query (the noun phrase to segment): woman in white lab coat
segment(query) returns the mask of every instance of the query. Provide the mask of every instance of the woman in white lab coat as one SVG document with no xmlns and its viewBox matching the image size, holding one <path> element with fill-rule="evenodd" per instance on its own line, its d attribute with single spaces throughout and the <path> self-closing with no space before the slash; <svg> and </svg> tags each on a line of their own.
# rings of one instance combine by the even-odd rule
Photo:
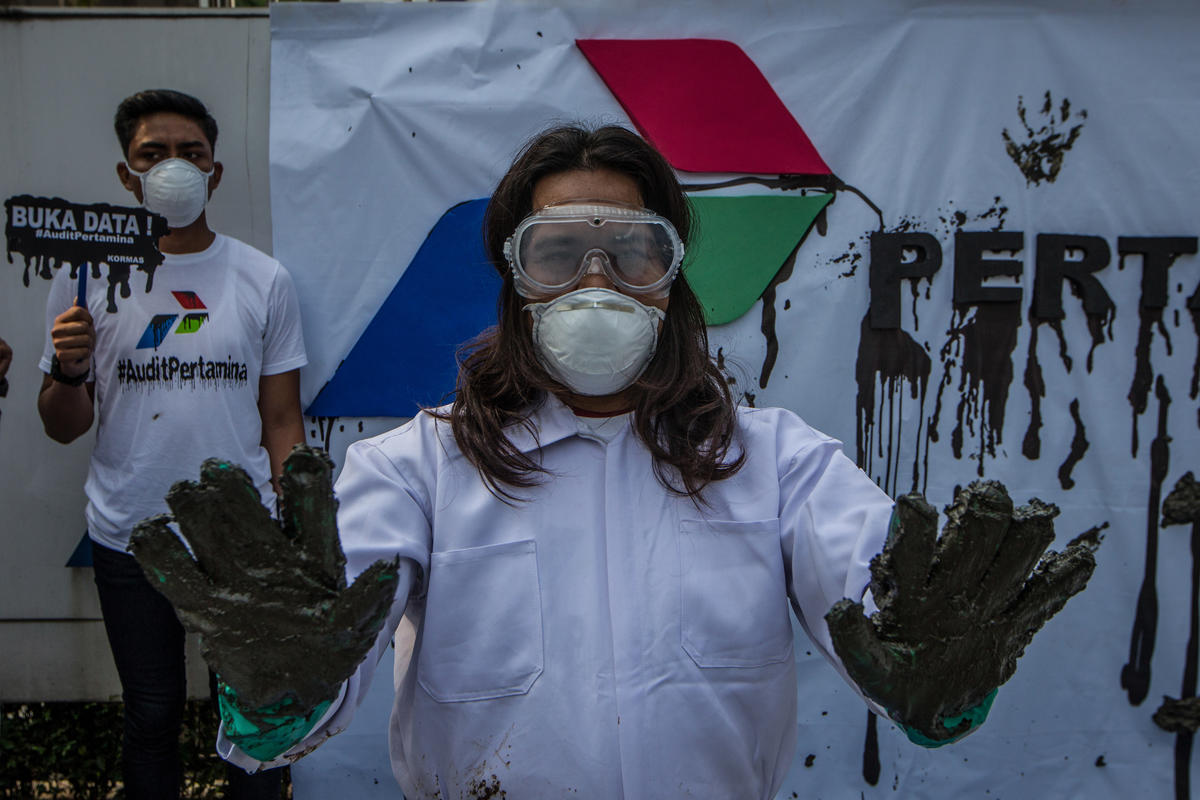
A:
<svg viewBox="0 0 1200 800">
<path fill-rule="evenodd" d="M 787 410 L 737 408 L 710 356 L 701 311 L 680 269 L 691 230 L 687 200 L 667 163 L 650 145 L 625 129 L 565 126 L 549 130 L 529 143 L 501 181 L 487 209 L 484 241 L 502 280 L 498 324 L 465 348 L 455 402 L 351 447 L 332 499 L 327 455 L 299 447 L 284 465 L 281 526 L 269 519 L 244 472 L 226 462 L 206 461 L 199 484 L 176 484 L 167 498 L 189 550 L 160 516 L 134 531 L 133 550 L 221 676 L 222 756 L 250 770 L 293 762 L 345 727 L 366 692 L 379 655 L 395 637 L 398 669 L 389 743 L 395 776 L 407 797 L 772 798 L 795 755 L 797 692 L 792 613 L 813 649 L 919 744 L 938 747 L 977 727 L 1035 631 L 1087 583 L 1094 566 L 1095 536 L 1036 563 L 1053 538 L 1054 508 L 1037 502 L 1017 510 L 999 484 L 976 483 L 956 497 L 939 541 L 934 510 L 920 497 L 893 502 L 827 438 Z"/>
</svg>

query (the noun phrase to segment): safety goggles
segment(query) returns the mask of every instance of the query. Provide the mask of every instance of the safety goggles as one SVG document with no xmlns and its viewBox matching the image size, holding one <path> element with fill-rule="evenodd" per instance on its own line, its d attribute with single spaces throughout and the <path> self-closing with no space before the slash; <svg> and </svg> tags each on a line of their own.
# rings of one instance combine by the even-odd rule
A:
<svg viewBox="0 0 1200 800">
<path fill-rule="evenodd" d="M 599 269 L 623 292 L 657 298 L 665 297 L 684 257 L 684 246 L 677 232 L 668 220 L 647 210 L 608 204 L 584 202 L 547 206 L 525 217 L 504 245 L 504 255 L 512 270 L 516 292 L 527 298 L 546 297 L 574 288 L 588 272 Z"/>
</svg>

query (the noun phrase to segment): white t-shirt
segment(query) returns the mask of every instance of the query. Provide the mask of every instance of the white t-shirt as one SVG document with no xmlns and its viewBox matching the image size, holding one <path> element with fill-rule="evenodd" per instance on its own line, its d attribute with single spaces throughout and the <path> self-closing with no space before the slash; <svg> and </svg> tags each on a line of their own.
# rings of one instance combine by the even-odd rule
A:
<svg viewBox="0 0 1200 800">
<path fill-rule="evenodd" d="M 219 234 L 204 252 L 167 256 L 148 281 L 145 273 L 134 271 L 128 281 L 129 297 L 107 279 L 121 268 L 103 269 L 101 278 L 88 280 L 87 303 L 98 334 L 92 364 L 98 420 L 97 437 L 86 482 L 88 530 L 94 541 L 124 551 L 132 528 L 142 518 L 167 511 L 164 498 L 172 484 L 183 479 L 198 480 L 200 463 L 213 456 L 246 468 L 269 508 L 274 506 L 268 453 L 261 445 L 261 419 L 257 405 L 260 376 L 295 370 L 307 363 L 301 330 L 298 302 L 290 276 L 278 261 L 237 240 Z M 77 287 L 67 268 L 53 278 L 47 306 L 47 339 L 40 366 L 49 374 L 53 347 L 48 334 L 55 317 L 73 305 Z"/>
</svg>

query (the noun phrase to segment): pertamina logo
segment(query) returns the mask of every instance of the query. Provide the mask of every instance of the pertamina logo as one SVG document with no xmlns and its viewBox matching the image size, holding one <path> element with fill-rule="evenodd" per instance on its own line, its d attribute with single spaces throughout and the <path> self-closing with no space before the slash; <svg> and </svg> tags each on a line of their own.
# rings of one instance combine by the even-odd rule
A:
<svg viewBox="0 0 1200 800">
<path fill-rule="evenodd" d="M 157 349 L 171 332 L 176 320 L 180 320 L 178 325 L 174 330 L 174 334 L 188 334 L 197 332 L 208 319 L 208 313 L 204 304 L 195 292 L 187 291 L 172 291 L 171 293 L 182 308 L 186 310 L 181 319 L 179 314 L 157 314 L 152 318 L 137 345 L 136 349 Z"/>
<path fill-rule="evenodd" d="M 659 149 L 675 169 L 704 178 L 733 174 L 737 177 L 684 183 L 704 235 L 691 243 L 684 269 L 711 326 L 733 322 L 763 297 L 767 356 L 758 382 L 765 387 L 779 348 L 774 332 L 775 287 L 791 275 L 796 253 L 814 225 L 823 231 L 826 209 L 840 189 L 858 193 L 835 176 L 754 62 L 733 42 L 709 39 L 580 39 L 575 44 L 625 110 L 636 129 Z M 479 235 L 488 198 L 463 201 L 443 214 L 353 348 L 308 408 L 308 415 L 326 417 L 411 416 L 419 406 L 440 403 L 454 386 L 457 369 L 455 349 L 494 322 L 498 278 L 489 265 Z M 379 363 L 391 364 L 389 382 L 378 381 Z M 721 196 L 718 190 L 740 186 L 737 196 Z M 454 314 L 429 314 L 429 308 L 454 309 Z M 762 187 L 763 192 L 746 194 L 746 186 Z"/>
</svg>

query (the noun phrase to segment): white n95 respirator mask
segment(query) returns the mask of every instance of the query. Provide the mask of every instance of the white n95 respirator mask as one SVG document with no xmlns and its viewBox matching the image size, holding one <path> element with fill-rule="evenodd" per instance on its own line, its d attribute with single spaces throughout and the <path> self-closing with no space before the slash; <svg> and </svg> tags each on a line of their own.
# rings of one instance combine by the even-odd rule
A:
<svg viewBox="0 0 1200 800">
<path fill-rule="evenodd" d="M 579 395 L 602 396 L 615 393 L 631 385 L 647 367 L 656 349 L 659 325 L 666 317 L 661 309 L 645 305 L 616 291 L 600 288 L 585 288 L 566 293 L 550 301 L 526 305 L 524 309 L 533 315 L 533 341 L 542 364 L 553 377 Z"/>
<path fill-rule="evenodd" d="M 143 196 L 143 207 L 165 217 L 170 228 L 183 228 L 195 221 L 205 209 L 208 198 L 208 180 L 213 174 L 213 170 L 203 172 L 193 164 L 181 158 L 170 158 L 160 162 L 144 172 L 138 172 L 130 168 L 130 173 L 140 178 Z"/>
</svg>

